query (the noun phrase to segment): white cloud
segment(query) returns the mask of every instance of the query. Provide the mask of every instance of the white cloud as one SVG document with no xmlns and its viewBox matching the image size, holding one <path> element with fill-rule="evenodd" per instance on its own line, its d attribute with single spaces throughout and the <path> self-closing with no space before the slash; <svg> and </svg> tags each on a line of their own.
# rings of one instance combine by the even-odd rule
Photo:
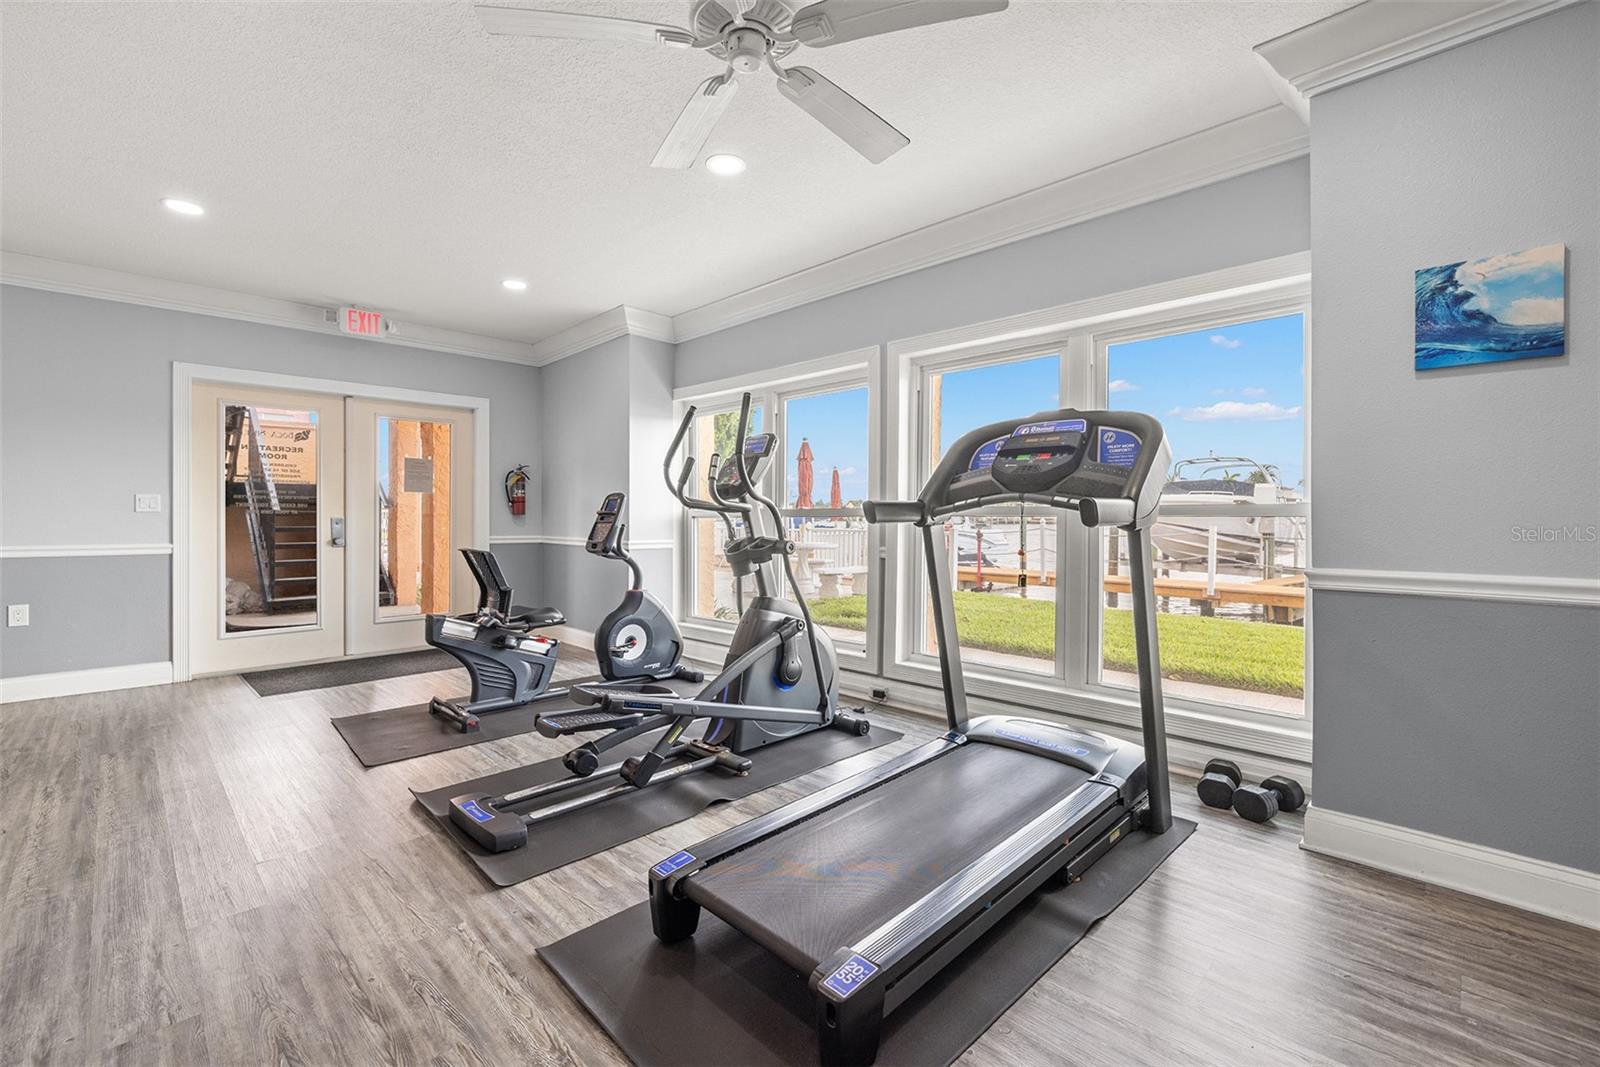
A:
<svg viewBox="0 0 1600 1067">
<path fill-rule="evenodd" d="M 847 466 L 839 469 L 840 477 L 849 477 L 858 474 L 858 469 L 853 466 Z"/>
<path fill-rule="evenodd" d="M 1267 395 L 1267 389 L 1260 387 L 1245 387 L 1240 390 L 1241 394 L 1248 397 L 1257 398 L 1263 397 Z"/>
<path fill-rule="evenodd" d="M 1505 311 L 1497 316 L 1501 322 L 1514 325 L 1535 325 L 1556 324 L 1564 322 L 1564 298 L 1546 298 L 1526 297 L 1514 300 Z"/>
<path fill-rule="evenodd" d="M 1303 409 L 1299 406 L 1287 408 L 1268 402 L 1245 403 L 1237 401 L 1220 401 L 1208 406 L 1196 408 L 1174 408 L 1167 414 L 1180 418 L 1184 421 L 1280 421 L 1297 418 Z"/>
<path fill-rule="evenodd" d="M 1115 379 L 1110 382 L 1108 388 L 1110 393 L 1115 393 L 1139 390 L 1139 386 L 1124 379 Z"/>
<path fill-rule="evenodd" d="M 1465 262 L 1457 269 L 1456 280 L 1468 288 L 1476 288 L 1475 283 L 1495 275 L 1504 276 L 1540 271 L 1561 269 L 1564 265 L 1564 245 L 1553 244 L 1516 253 L 1488 257 L 1478 260 Z"/>
<path fill-rule="evenodd" d="M 1231 390 L 1223 388 L 1214 388 L 1210 390 L 1212 396 L 1224 396 L 1229 394 Z"/>
<path fill-rule="evenodd" d="M 1242 340 L 1229 338 L 1222 334 L 1214 334 L 1210 336 L 1210 342 L 1214 345 L 1227 349 L 1236 349 L 1244 345 Z"/>
</svg>

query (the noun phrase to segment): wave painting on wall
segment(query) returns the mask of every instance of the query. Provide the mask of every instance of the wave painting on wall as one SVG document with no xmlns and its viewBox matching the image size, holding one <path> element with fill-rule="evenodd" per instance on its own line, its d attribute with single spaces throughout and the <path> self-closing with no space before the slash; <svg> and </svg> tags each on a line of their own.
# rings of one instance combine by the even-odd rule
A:
<svg viewBox="0 0 1600 1067">
<path fill-rule="evenodd" d="M 1419 370 L 1564 355 L 1564 322 L 1565 244 L 1553 244 L 1531 250 L 1421 269 L 1415 272 L 1415 368 Z"/>
</svg>

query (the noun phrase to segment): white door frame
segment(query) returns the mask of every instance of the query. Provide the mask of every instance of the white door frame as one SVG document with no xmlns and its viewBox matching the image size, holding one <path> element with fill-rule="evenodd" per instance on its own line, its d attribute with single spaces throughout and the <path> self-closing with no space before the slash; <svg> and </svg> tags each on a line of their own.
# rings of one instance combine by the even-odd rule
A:
<svg viewBox="0 0 1600 1067">
<path fill-rule="evenodd" d="M 190 659 L 189 565 L 190 561 L 189 517 L 191 450 L 192 388 L 196 382 L 213 382 L 232 385 L 358 397 L 465 409 L 473 412 L 475 468 L 473 491 L 474 538 L 488 543 L 491 501 L 488 478 L 490 439 L 490 398 L 355 382 L 174 361 L 173 368 L 172 423 L 172 491 L 170 523 L 173 546 L 171 580 L 171 628 L 173 680 L 179 682 L 191 680 Z"/>
</svg>

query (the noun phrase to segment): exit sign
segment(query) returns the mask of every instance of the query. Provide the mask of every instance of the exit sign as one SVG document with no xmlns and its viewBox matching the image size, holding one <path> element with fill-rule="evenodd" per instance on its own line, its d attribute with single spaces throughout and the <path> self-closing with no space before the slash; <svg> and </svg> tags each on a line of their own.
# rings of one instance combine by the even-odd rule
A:
<svg viewBox="0 0 1600 1067">
<path fill-rule="evenodd" d="M 369 337 L 382 337 L 385 330 L 384 318 L 380 312 L 349 306 L 339 308 L 337 315 L 337 321 L 340 331 L 346 334 Z"/>
</svg>

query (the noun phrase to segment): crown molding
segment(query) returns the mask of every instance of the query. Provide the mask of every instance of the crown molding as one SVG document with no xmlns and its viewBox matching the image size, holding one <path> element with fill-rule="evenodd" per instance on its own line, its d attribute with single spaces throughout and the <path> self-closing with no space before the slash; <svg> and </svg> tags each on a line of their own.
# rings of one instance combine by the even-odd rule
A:
<svg viewBox="0 0 1600 1067">
<path fill-rule="evenodd" d="M 328 334 L 343 337 L 329 314 L 329 308 L 7 251 L 0 251 L 0 283 Z M 368 343 L 392 344 L 530 365 L 535 363 L 533 344 L 391 319 L 392 329 L 385 337 L 364 339 Z"/>
<path fill-rule="evenodd" d="M 539 365 L 547 365 L 623 336 L 638 336 L 669 342 L 677 340 L 670 317 L 625 305 L 619 305 L 567 328 L 534 344 L 534 362 Z"/>
<path fill-rule="evenodd" d="M 1583 0 L 1456 0 L 1452 3 L 1369 0 L 1256 46 L 1254 51 L 1266 67 L 1282 100 L 1304 120 L 1309 122 L 1309 100 L 1316 95 L 1416 61 L 1575 4 Z"/>
<path fill-rule="evenodd" d="M 1126 209 L 1308 154 L 1310 137 L 1303 123 L 1288 109 L 1274 106 L 905 234 L 685 312 L 672 318 L 679 343 L 811 302 Z"/>
</svg>

